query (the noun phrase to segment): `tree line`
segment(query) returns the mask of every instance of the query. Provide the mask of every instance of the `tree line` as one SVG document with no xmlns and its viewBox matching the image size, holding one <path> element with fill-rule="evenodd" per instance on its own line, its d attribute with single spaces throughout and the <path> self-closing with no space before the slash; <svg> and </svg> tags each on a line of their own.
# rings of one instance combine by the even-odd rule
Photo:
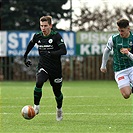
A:
<svg viewBox="0 0 133 133">
<path fill-rule="evenodd" d="M 88 8 L 87 6 L 81 7 L 80 8 L 80 14 L 77 14 L 73 12 L 72 8 L 68 9 L 64 9 L 61 7 L 69 1 L 67 0 L 48 0 L 50 1 L 44 0 L 31 0 L 33 1 L 25 0 L 0 0 L 0 30 L 35 30 L 39 29 L 39 18 L 42 16 L 47 15 L 51 15 L 53 18 L 53 27 L 57 30 L 67 30 L 62 27 L 61 29 L 57 29 L 56 25 L 60 22 L 60 19 L 68 20 L 72 23 L 72 27 L 77 27 L 78 31 L 99 31 L 116 30 L 116 21 L 121 18 L 126 18 L 131 22 L 133 22 L 133 7 L 130 5 L 124 8 L 119 7 L 115 7 L 110 10 L 106 5 L 101 11 L 100 7 L 95 7 L 93 11 Z M 74 18 L 71 16 L 75 16 Z"/>
</svg>

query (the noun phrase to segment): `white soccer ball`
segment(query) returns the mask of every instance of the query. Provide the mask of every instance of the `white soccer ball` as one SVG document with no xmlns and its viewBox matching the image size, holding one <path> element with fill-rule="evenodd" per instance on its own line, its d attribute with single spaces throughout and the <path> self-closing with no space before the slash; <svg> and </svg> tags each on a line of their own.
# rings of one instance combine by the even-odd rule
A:
<svg viewBox="0 0 133 133">
<path fill-rule="evenodd" d="M 22 116 L 26 119 L 29 120 L 33 118 L 34 118 L 35 114 L 35 112 L 34 108 L 30 105 L 27 105 L 23 107 L 21 111 Z"/>
</svg>

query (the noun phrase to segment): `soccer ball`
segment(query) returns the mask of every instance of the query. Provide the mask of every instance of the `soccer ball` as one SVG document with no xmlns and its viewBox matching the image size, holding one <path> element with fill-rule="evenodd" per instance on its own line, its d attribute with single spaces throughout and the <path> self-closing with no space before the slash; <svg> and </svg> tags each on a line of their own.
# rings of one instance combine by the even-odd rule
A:
<svg viewBox="0 0 133 133">
<path fill-rule="evenodd" d="M 35 111 L 31 105 L 27 105 L 23 107 L 21 111 L 22 116 L 26 119 L 29 120 L 33 118 L 34 118 L 35 115 Z"/>
</svg>

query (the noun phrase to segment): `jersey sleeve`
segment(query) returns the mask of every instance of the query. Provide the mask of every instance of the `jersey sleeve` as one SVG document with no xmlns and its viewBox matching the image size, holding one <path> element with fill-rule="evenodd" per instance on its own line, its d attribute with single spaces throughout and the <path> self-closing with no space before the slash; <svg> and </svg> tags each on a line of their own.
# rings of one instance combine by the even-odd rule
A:
<svg viewBox="0 0 133 133">
<path fill-rule="evenodd" d="M 108 40 L 108 41 L 105 48 L 103 53 L 102 60 L 101 68 L 105 69 L 106 67 L 107 62 L 110 54 L 111 49 L 112 51 L 113 44 L 113 40 L 112 35 Z"/>
<path fill-rule="evenodd" d="M 102 58 L 102 61 L 101 68 L 105 69 L 106 67 L 107 62 L 109 57 L 110 51 L 107 47 L 104 49 L 104 50 Z"/>
<path fill-rule="evenodd" d="M 34 46 L 36 42 L 35 43 L 36 39 L 35 40 L 36 36 L 35 34 L 32 39 L 29 43 L 24 54 L 24 58 L 27 58 L 28 53 L 29 53 Z"/>
<path fill-rule="evenodd" d="M 56 36 L 56 42 L 59 47 L 61 45 L 64 44 L 64 40 L 63 39 L 59 33 L 57 33 Z"/>
<path fill-rule="evenodd" d="M 67 53 L 66 47 L 63 39 L 59 33 L 57 33 L 55 37 L 56 42 L 59 48 L 59 50 L 55 51 L 51 51 L 51 55 L 66 55 Z"/>
<path fill-rule="evenodd" d="M 111 52 L 113 45 L 113 36 L 110 36 L 106 45 L 106 46 Z"/>
<path fill-rule="evenodd" d="M 127 57 L 129 57 L 133 62 L 133 54 L 130 52 L 128 52 Z"/>
</svg>

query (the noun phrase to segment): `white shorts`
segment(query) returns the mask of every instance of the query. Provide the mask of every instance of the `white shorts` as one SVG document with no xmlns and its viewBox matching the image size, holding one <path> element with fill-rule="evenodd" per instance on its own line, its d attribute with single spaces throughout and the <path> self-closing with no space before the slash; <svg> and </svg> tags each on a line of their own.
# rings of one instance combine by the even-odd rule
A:
<svg viewBox="0 0 133 133">
<path fill-rule="evenodd" d="M 115 79 L 118 85 L 119 89 L 123 88 L 123 87 L 132 85 L 133 83 L 133 67 L 131 67 L 117 72 L 115 72 Z"/>
</svg>

